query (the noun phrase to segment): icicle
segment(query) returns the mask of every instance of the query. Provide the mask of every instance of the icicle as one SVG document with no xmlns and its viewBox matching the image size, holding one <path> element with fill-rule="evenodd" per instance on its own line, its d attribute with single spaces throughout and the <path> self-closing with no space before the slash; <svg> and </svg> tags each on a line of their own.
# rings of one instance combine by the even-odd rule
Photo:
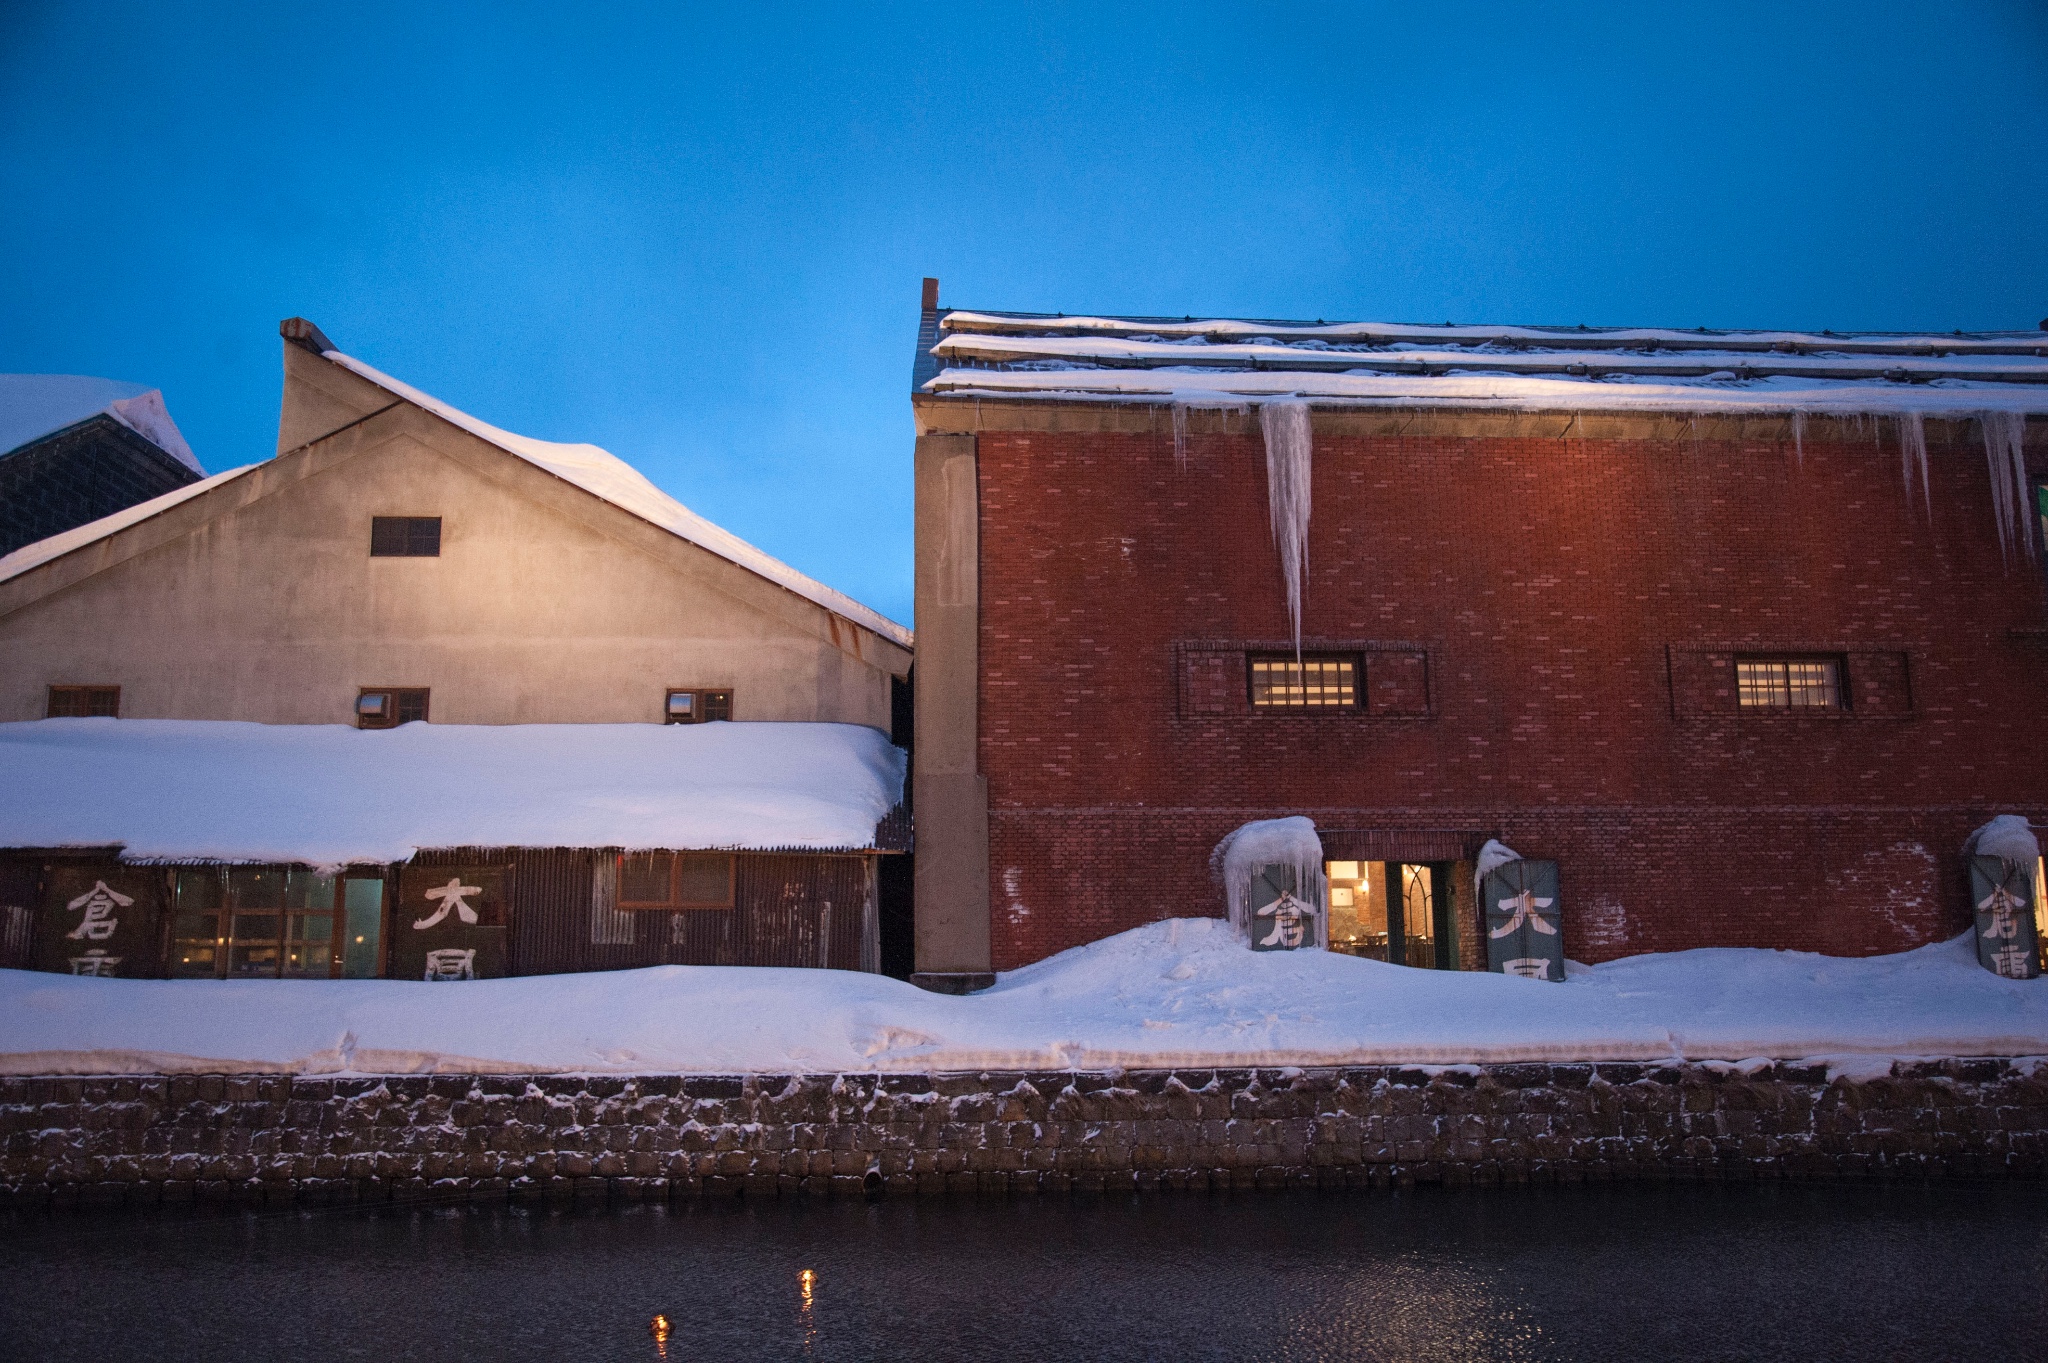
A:
<svg viewBox="0 0 2048 1363">
<path fill-rule="evenodd" d="M 1993 506 L 2002 556 L 2008 560 L 2015 542 L 2023 544 L 2030 557 L 2034 549 L 2033 524 L 2027 504 L 2027 479 L 2023 449 L 2025 420 L 2023 413 L 1988 411 L 1977 413 L 1989 470 Z"/>
<path fill-rule="evenodd" d="M 1796 466 L 1803 471 L 1803 440 L 1807 414 L 1802 410 L 1794 410 L 1791 415 L 1791 429 L 1794 441 Z"/>
<path fill-rule="evenodd" d="M 1301 649 L 1302 578 L 1306 560 L 1308 526 L 1311 509 L 1311 425 L 1309 404 L 1297 398 L 1261 403 L 1260 418 L 1265 447 L 1271 528 L 1285 584 L 1292 635 L 1297 657 Z"/>
<path fill-rule="evenodd" d="M 1171 404 L 1171 413 L 1174 459 L 1177 472 L 1186 472 L 1188 456 L 1188 407 L 1183 403 L 1175 402 Z"/>
<path fill-rule="evenodd" d="M 1895 417 L 1906 497 L 1909 507 L 1914 474 L 1917 469 L 1922 488 L 1923 504 L 1931 525 L 1931 498 L 1923 415 L 1917 412 L 1906 412 Z"/>
<path fill-rule="evenodd" d="M 1295 894 L 1314 909 L 1315 946 L 1327 947 L 1327 887 L 1323 848 L 1313 820 L 1302 816 L 1248 822 L 1229 833 L 1212 851 L 1209 870 L 1224 888 L 1230 920 L 1240 933 L 1248 937 L 1254 925 L 1249 900 L 1254 876 L 1265 866 L 1285 865 L 1295 872 Z"/>
</svg>

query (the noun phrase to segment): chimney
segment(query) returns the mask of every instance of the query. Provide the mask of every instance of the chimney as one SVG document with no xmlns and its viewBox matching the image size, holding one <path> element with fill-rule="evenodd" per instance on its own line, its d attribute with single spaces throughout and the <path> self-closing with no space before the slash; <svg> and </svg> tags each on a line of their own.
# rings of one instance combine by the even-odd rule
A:
<svg viewBox="0 0 2048 1363">
<path fill-rule="evenodd" d="M 319 354 L 338 349 L 314 323 L 302 317 L 295 316 L 283 320 L 279 326 L 280 335 L 287 341 Z"/>
<path fill-rule="evenodd" d="M 922 282 L 922 307 L 924 311 L 935 311 L 938 306 L 938 295 L 939 283 L 938 279 L 931 277 L 925 277 Z"/>
</svg>

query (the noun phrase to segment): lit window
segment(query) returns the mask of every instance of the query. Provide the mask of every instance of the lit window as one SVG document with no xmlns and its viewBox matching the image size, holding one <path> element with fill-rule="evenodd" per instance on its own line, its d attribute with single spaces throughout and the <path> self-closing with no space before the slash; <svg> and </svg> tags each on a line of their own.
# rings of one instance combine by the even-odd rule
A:
<svg viewBox="0 0 2048 1363">
<path fill-rule="evenodd" d="M 356 706 L 358 728 L 367 729 L 384 729 L 415 721 L 425 722 L 428 718 L 430 690 L 426 688 L 370 688 L 360 691 Z"/>
<path fill-rule="evenodd" d="M 1774 710 L 1840 710 L 1845 708 L 1841 661 L 1833 658 L 1756 658 L 1735 660 L 1739 706 L 1745 709 Z"/>
<path fill-rule="evenodd" d="M 330 978 L 336 974 L 345 950 L 338 940 L 335 876 L 291 868 L 211 867 L 176 872 L 171 974 L 175 977 L 218 978 Z"/>
<path fill-rule="evenodd" d="M 120 688 L 116 686 L 53 686 L 48 687 L 47 717 L 118 717 Z"/>
<path fill-rule="evenodd" d="M 732 692 L 728 690 L 684 689 L 669 689 L 666 694 L 664 710 L 664 722 L 670 724 L 684 724 L 728 720 L 732 718 Z"/>
<path fill-rule="evenodd" d="M 442 522 L 440 517 L 373 517 L 371 555 L 382 557 L 438 557 L 440 552 Z"/>
<path fill-rule="evenodd" d="M 1289 709 L 1346 710 L 1357 709 L 1357 658 L 1349 655 L 1306 655 L 1299 659 L 1289 655 L 1249 655 L 1250 703 L 1255 710 Z"/>
<path fill-rule="evenodd" d="M 618 873 L 618 907 L 624 910 L 671 910 L 733 907 L 735 860 L 731 854 L 652 852 L 620 855 Z"/>
</svg>

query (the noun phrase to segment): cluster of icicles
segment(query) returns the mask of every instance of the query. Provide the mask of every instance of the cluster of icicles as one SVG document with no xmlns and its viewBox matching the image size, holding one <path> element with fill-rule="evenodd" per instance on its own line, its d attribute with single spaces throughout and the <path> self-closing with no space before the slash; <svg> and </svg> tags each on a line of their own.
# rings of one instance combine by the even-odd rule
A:
<svg viewBox="0 0 2048 1363">
<path fill-rule="evenodd" d="M 1265 451 L 1271 532 L 1278 555 L 1295 651 L 1300 654 L 1302 596 L 1311 509 L 1311 404 L 1303 398 L 1286 398 L 1257 404 Z M 2014 549 L 2035 550 L 2023 446 L 2026 416 L 2017 412 L 1988 411 L 1972 414 L 1979 425 L 1989 471 L 1994 519 L 2002 557 L 2009 562 Z M 1909 412 L 1892 417 L 1907 501 L 1911 502 L 1917 477 L 1923 509 L 1931 518 L 1931 489 L 1923 413 Z M 1171 407 L 1173 450 L 1177 470 L 1187 469 L 1189 404 L 1176 402 Z M 1852 421 L 1860 432 L 1867 425 L 1874 443 L 1882 443 L 1884 415 L 1826 413 Z M 1790 418 L 1796 458 L 1803 465 L 1804 434 L 1809 412 L 1793 411 Z M 1245 411 L 1247 406 L 1235 403 L 1224 410 Z"/>
</svg>

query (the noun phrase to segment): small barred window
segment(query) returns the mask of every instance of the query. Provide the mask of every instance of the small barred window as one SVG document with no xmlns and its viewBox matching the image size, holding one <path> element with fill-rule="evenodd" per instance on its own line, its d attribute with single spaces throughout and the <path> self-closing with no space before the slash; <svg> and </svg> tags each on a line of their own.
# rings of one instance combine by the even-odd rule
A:
<svg viewBox="0 0 2048 1363">
<path fill-rule="evenodd" d="M 356 707 L 358 728 L 367 729 L 393 728 L 405 723 L 426 721 L 428 717 L 430 691 L 426 688 L 373 688 L 360 691 Z"/>
<path fill-rule="evenodd" d="M 440 553 L 442 522 L 440 517 L 373 517 L 371 555 L 382 557 L 438 557 Z"/>
<path fill-rule="evenodd" d="M 664 724 L 684 724 L 728 720 L 732 719 L 732 691 L 724 689 L 669 689 L 666 694 L 663 716 Z"/>
<path fill-rule="evenodd" d="M 1846 708 L 1841 660 L 1833 658 L 1738 658 L 1735 663 L 1739 706 L 1746 710 L 1841 710 Z"/>
<path fill-rule="evenodd" d="M 1249 654 L 1250 703 L 1254 710 L 1354 710 L 1358 708 L 1358 659 L 1351 655 L 1269 655 Z"/>
<path fill-rule="evenodd" d="M 53 685 L 48 688 L 46 717 L 117 717 L 119 712 L 120 688 L 116 686 Z"/>
</svg>

